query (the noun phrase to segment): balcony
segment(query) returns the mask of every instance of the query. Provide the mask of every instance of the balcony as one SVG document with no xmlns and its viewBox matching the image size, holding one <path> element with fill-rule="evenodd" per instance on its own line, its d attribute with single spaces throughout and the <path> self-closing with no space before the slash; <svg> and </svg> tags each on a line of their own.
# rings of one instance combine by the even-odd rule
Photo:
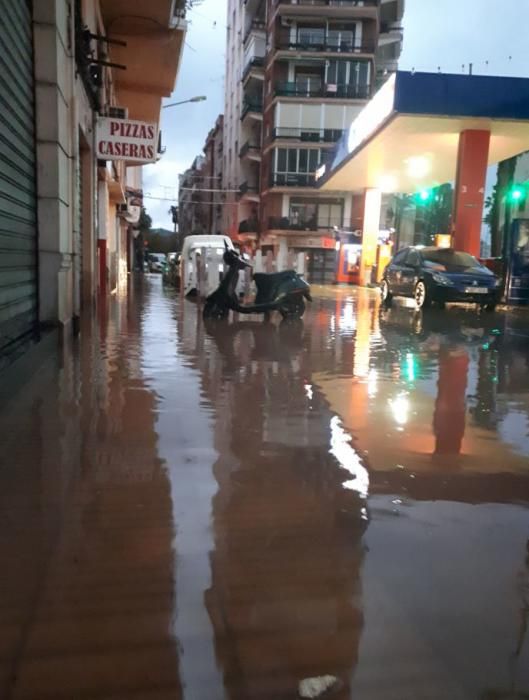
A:
<svg viewBox="0 0 529 700">
<path fill-rule="evenodd" d="M 317 16 L 343 18 L 348 20 L 358 18 L 366 18 L 377 19 L 378 15 L 379 0 L 274 0 L 272 12 L 274 16 L 319 17 Z"/>
<path fill-rule="evenodd" d="M 272 141 L 281 140 L 291 140 L 312 143 L 325 143 L 334 144 L 341 138 L 344 132 L 343 130 L 333 129 L 316 130 L 282 127 L 273 128 L 271 139 Z"/>
<path fill-rule="evenodd" d="M 282 97 L 308 98 L 333 99 L 348 99 L 365 100 L 369 98 L 371 93 L 371 87 L 367 85 L 336 84 L 314 85 L 315 86 L 294 82 L 278 82 L 275 88 L 275 97 Z"/>
<path fill-rule="evenodd" d="M 239 158 L 243 158 L 247 157 L 254 160 L 261 160 L 261 147 L 257 144 L 251 144 L 250 142 L 246 142 L 239 150 Z"/>
<path fill-rule="evenodd" d="M 273 173 L 270 178 L 270 187 L 293 187 L 314 188 L 316 185 L 315 175 L 311 173 Z"/>
<path fill-rule="evenodd" d="M 243 220 L 239 223 L 238 232 L 240 234 L 259 234 L 259 223 L 257 219 L 250 218 Z"/>
<path fill-rule="evenodd" d="M 271 230 L 300 231 L 326 232 L 333 231 L 343 231 L 350 232 L 353 230 L 349 227 L 344 227 L 342 223 L 342 219 L 331 219 L 325 222 L 319 222 L 314 218 L 305 221 L 293 218 L 281 217 L 270 217 L 268 221 L 268 228 Z"/>
<path fill-rule="evenodd" d="M 276 49 L 280 51 L 290 51 L 314 53 L 336 53 L 352 55 L 361 54 L 374 54 L 376 49 L 374 43 L 359 44 L 353 40 L 339 41 L 330 37 L 322 37 L 318 39 L 314 37 L 305 39 L 300 36 L 296 37 L 292 37 L 290 32 L 279 33 L 276 43 Z"/>
<path fill-rule="evenodd" d="M 259 201 L 259 188 L 257 184 L 251 184 L 245 181 L 239 186 L 239 199 L 247 199 L 253 201 Z"/>
<path fill-rule="evenodd" d="M 260 75 L 264 76 L 264 57 L 255 56 L 249 60 L 244 69 L 242 74 L 241 81 L 245 82 L 252 72 L 253 71 Z"/>
<path fill-rule="evenodd" d="M 254 19 L 251 23 L 246 32 L 243 41 L 244 46 L 250 37 L 254 32 L 264 32 L 266 29 L 266 21 L 258 19 Z"/>
<path fill-rule="evenodd" d="M 253 116 L 258 119 L 262 119 L 263 104 L 261 100 L 257 99 L 245 98 L 243 102 L 243 106 L 241 114 L 241 121 L 244 120 L 247 115 Z"/>
</svg>

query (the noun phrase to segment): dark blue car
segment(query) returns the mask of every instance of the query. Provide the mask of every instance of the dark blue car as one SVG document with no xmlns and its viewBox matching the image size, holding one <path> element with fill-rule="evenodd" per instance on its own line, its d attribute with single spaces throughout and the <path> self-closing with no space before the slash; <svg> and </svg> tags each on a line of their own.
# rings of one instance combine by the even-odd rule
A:
<svg viewBox="0 0 529 700">
<path fill-rule="evenodd" d="M 393 297 L 401 296 L 414 298 L 418 308 L 425 308 L 435 302 L 442 307 L 448 302 L 474 303 L 492 312 L 499 301 L 501 282 L 493 273 L 470 254 L 450 249 L 417 246 L 406 248 L 398 252 L 386 268 L 381 283 L 381 290 L 383 302 L 389 305 Z"/>
</svg>

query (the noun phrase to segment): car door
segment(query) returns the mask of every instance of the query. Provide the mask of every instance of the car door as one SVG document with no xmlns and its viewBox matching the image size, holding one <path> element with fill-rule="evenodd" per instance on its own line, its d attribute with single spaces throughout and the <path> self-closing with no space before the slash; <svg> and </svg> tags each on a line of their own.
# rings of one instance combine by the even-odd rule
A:
<svg viewBox="0 0 529 700">
<path fill-rule="evenodd" d="M 402 274 L 405 267 L 405 263 L 409 248 L 406 249 L 399 251 L 394 257 L 388 267 L 386 277 L 390 288 L 391 294 L 396 295 L 401 294 L 402 282 Z"/>
<path fill-rule="evenodd" d="M 417 250 L 409 248 L 401 272 L 400 293 L 404 296 L 413 296 L 415 285 L 417 280 L 421 262 L 421 257 Z"/>
</svg>

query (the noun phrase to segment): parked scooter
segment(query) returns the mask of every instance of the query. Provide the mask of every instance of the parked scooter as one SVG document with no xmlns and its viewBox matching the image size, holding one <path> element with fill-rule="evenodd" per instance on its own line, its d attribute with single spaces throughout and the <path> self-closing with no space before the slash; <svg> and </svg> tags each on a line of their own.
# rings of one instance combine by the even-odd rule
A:
<svg viewBox="0 0 529 700">
<path fill-rule="evenodd" d="M 250 304 L 241 304 L 236 293 L 239 271 L 252 266 L 234 251 L 225 246 L 224 261 L 229 268 L 216 291 L 207 297 L 203 312 L 203 319 L 222 319 L 227 317 L 230 309 L 243 314 L 267 313 L 277 309 L 285 319 L 298 319 L 303 316 L 305 309 L 305 299 L 312 301 L 309 285 L 293 270 L 289 270 L 272 274 L 258 273 L 253 276 L 257 289 L 257 294 L 254 302 Z"/>
</svg>

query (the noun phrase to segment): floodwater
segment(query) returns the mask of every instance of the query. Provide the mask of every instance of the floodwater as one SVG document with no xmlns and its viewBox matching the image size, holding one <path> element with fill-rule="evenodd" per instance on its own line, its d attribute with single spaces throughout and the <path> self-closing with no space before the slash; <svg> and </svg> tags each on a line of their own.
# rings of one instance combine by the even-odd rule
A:
<svg viewBox="0 0 529 700">
<path fill-rule="evenodd" d="M 147 276 L 83 327 L 80 340 L 60 355 L 43 356 L 20 381 L 15 372 L 3 380 L 0 419 L 0 699 L 5 700 L 221 700 L 286 700 L 298 698 L 304 679 L 330 675 L 328 696 L 342 700 L 503 700 L 529 697 L 529 318 L 525 313 L 482 315 L 460 308 L 420 315 L 402 306 L 381 313 L 374 292 L 319 288 L 303 323 L 296 325 L 265 324 L 250 317 L 205 328 L 196 305 L 163 288 L 159 278 Z"/>
</svg>

